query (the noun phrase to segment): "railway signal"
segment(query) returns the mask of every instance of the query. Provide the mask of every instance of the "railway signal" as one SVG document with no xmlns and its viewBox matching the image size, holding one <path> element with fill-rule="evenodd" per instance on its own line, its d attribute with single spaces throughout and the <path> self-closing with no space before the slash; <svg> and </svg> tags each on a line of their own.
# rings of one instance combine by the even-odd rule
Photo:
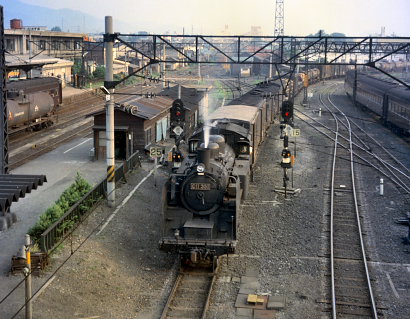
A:
<svg viewBox="0 0 410 319">
<path fill-rule="evenodd" d="M 283 101 L 282 104 L 281 114 L 282 116 L 283 122 L 286 124 L 292 124 L 293 116 L 293 102 L 289 101 Z"/>
<path fill-rule="evenodd" d="M 173 101 L 172 106 L 170 112 L 170 137 L 174 137 L 176 142 L 177 147 L 178 146 L 180 141 L 185 137 L 183 135 L 185 123 L 185 114 L 186 110 L 181 99 L 177 99 Z"/>
<path fill-rule="evenodd" d="M 173 103 L 171 109 L 171 123 L 176 126 L 177 125 L 179 125 L 185 122 L 185 109 L 183 103 L 181 99 L 175 99 Z"/>
</svg>

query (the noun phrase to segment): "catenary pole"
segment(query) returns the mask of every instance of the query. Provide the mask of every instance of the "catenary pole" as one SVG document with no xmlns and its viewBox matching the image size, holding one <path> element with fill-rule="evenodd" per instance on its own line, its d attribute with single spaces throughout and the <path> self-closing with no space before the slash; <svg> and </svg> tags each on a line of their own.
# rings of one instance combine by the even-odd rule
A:
<svg viewBox="0 0 410 319">
<path fill-rule="evenodd" d="M 114 88 L 110 85 L 109 86 L 109 93 L 106 97 L 106 150 L 107 172 L 107 199 L 109 207 L 115 207 L 115 169 L 114 146 Z M 114 43 L 113 30 L 113 21 L 111 16 L 105 16 L 105 44 L 106 62 L 105 79 L 106 85 L 113 83 L 113 47 Z"/>
</svg>

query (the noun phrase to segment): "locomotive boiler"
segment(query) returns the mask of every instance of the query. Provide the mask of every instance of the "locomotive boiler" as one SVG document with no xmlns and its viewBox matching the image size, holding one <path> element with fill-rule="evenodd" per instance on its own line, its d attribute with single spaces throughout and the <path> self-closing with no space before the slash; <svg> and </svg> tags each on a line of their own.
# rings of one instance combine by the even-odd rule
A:
<svg viewBox="0 0 410 319">
<path fill-rule="evenodd" d="M 179 253 L 182 264 L 200 264 L 215 265 L 217 255 L 234 252 L 236 245 L 237 222 L 236 218 L 238 213 L 241 193 L 239 176 L 233 174 L 235 163 L 235 152 L 222 135 L 210 135 L 208 145 L 194 137 L 189 143 L 190 152 L 181 165 L 164 186 L 163 201 L 163 237 L 160 243 L 160 248 L 166 251 L 174 251 Z"/>
</svg>

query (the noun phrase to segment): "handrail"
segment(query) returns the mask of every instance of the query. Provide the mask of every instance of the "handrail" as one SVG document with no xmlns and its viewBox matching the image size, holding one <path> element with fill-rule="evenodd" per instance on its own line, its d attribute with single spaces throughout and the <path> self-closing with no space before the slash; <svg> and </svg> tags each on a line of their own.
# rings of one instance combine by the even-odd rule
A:
<svg viewBox="0 0 410 319">
<path fill-rule="evenodd" d="M 101 182 L 96 185 L 76 203 L 57 221 L 49 227 L 41 234 L 40 243 L 40 249 L 44 252 L 48 254 L 50 253 L 74 231 L 78 226 L 84 220 L 100 201 L 101 199 L 106 197 L 107 191 L 107 178 L 105 177 Z M 125 161 L 116 168 L 115 175 L 115 179 L 116 183 L 124 179 L 127 173 L 136 167 L 141 165 L 138 151 L 129 157 L 129 159 Z"/>
</svg>

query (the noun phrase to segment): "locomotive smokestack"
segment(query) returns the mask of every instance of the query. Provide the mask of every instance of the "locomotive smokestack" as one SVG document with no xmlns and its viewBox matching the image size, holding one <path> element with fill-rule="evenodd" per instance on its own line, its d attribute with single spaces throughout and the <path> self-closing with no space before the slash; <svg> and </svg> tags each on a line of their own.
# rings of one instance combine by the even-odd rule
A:
<svg viewBox="0 0 410 319">
<path fill-rule="evenodd" d="M 207 148 L 205 148 L 203 142 L 197 150 L 198 154 L 198 163 L 200 163 L 204 164 L 206 169 L 209 169 L 209 166 L 211 154 L 211 149 Z"/>
</svg>

